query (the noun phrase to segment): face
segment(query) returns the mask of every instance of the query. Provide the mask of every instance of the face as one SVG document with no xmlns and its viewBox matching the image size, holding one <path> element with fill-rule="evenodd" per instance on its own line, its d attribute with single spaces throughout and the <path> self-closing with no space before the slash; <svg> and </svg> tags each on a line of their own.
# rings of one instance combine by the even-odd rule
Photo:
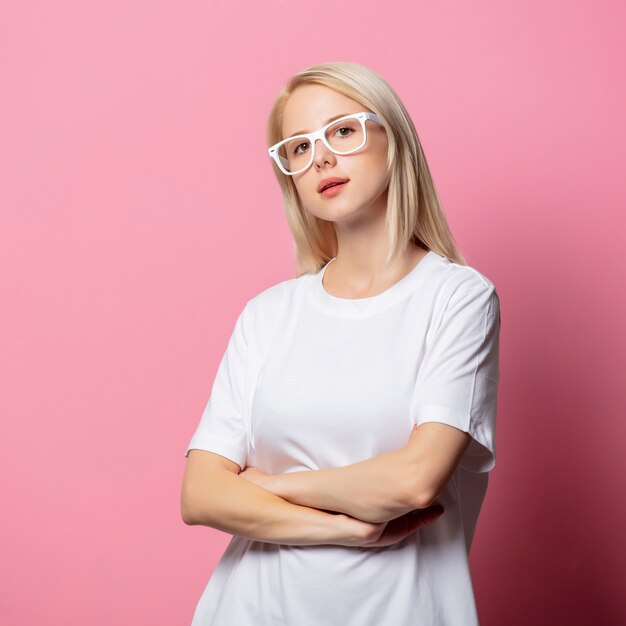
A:
<svg viewBox="0 0 626 626">
<path fill-rule="evenodd" d="M 308 169 L 292 178 L 304 208 L 319 218 L 336 222 L 347 222 L 361 218 L 376 211 L 386 211 L 387 185 L 386 160 L 388 143 L 385 130 L 380 124 L 366 120 L 367 142 L 361 150 L 347 155 L 337 155 L 327 148 L 320 139 L 316 142 L 313 162 Z M 324 126 L 329 118 L 370 110 L 356 101 L 322 85 L 304 85 L 294 90 L 285 107 L 282 127 L 283 139 L 302 132 L 311 132 Z M 321 194 L 317 189 L 321 181 L 331 177 L 346 178 L 348 182 L 335 189 L 332 195 Z"/>
</svg>

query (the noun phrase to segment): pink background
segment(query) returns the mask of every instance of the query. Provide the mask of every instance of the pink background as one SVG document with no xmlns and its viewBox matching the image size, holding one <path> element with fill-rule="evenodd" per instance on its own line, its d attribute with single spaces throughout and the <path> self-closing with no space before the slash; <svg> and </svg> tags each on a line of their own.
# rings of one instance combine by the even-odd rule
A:
<svg viewBox="0 0 626 626">
<path fill-rule="evenodd" d="M 186 446 L 196 426 L 235 319 L 246 300 L 271 285 L 293 276 L 292 244 L 265 146 L 265 125 L 272 101 L 289 75 L 310 64 L 343 59 L 365 64 L 380 72 L 398 92 L 413 117 L 455 235 L 470 264 L 494 281 L 501 297 L 502 321 L 498 456 L 470 561 L 482 625 L 624 624 L 625 525 L 624 278 L 625 59 L 623 2 L 346 2 L 352 13 L 327 0 L 314 5 L 285 2 L 63 2 L 6 2 L 0 17 L 0 263 L 2 294 L 0 485 L 3 501 L 0 540 L 0 623 L 20 625 L 188 624 L 201 593 L 230 536 L 206 527 L 187 527 L 180 518 L 179 501 Z"/>
</svg>

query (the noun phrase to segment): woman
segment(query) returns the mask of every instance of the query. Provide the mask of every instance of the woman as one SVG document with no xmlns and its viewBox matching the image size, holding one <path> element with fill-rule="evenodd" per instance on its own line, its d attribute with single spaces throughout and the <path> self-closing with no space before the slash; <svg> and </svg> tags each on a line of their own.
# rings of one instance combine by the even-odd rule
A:
<svg viewBox="0 0 626 626">
<path fill-rule="evenodd" d="M 309 68 L 293 76 L 270 112 L 268 149 L 281 188 L 299 263 L 298 276 L 268 288 L 248 301 L 238 318 L 215 378 L 211 395 L 189 447 L 180 507 L 185 523 L 207 525 L 234 535 L 197 605 L 192 626 L 337 625 L 477 625 L 478 621 L 467 556 L 487 484 L 487 474 L 494 466 L 500 318 L 499 301 L 493 282 L 464 262 L 449 231 L 417 134 L 406 110 L 391 87 L 372 70 L 352 63 L 332 63 Z"/>
</svg>

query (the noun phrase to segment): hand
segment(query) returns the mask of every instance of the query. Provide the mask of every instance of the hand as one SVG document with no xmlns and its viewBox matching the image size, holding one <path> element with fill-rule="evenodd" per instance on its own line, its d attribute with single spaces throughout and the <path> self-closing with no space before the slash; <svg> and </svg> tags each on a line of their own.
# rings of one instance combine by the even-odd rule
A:
<svg viewBox="0 0 626 626">
<path fill-rule="evenodd" d="M 247 466 L 243 471 L 238 474 L 241 477 L 258 486 L 265 487 L 269 482 L 272 476 L 263 472 L 257 468 L 251 466 Z"/>
<path fill-rule="evenodd" d="M 339 545 L 373 547 L 388 546 L 401 541 L 420 528 L 435 521 L 443 513 L 444 509 L 440 504 L 435 504 L 423 509 L 416 509 L 394 519 L 385 522 L 377 523 L 366 522 L 346 515 L 344 523 L 348 524 L 350 538 L 341 540 L 334 543 Z"/>
</svg>

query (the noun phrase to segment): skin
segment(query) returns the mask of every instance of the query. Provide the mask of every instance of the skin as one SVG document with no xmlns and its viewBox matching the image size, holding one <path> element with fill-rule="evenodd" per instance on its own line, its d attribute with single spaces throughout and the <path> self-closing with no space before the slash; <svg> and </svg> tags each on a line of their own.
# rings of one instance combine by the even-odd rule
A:
<svg viewBox="0 0 626 626">
<path fill-rule="evenodd" d="M 319 139 L 316 143 L 313 163 L 306 171 L 292 177 L 304 208 L 317 217 L 334 223 L 338 244 L 335 260 L 328 267 L 324 277 L 324 287 L 331 295 L 347 298 L 358 298 L 374 296 L 386 290 L 411 271 L 428 252 L 410 243 L 387 268 L 383 264 L 387 249 L 385 218 L 387 207 L 387 186 L 386 159 L 388 144 L 386 132 L 382 126 L 372 121 L 366 121 L 367 143 L 361 150 L 349 155 L 335 155 Z M 322 85 L 304 85 L 295 90 L 285 106 L 282 129 L 285 139 L 303 129 L 310 131 L 320 128 L 330 116 L 370 110 L 356 101 Z M 351 179 L 335 197 L 326 197 L 316 191 L 320 181 L 332 176 Z"/>
<path fill-rule="evenodd" d="M 433 522 L 444 512 L 444 508 L 439 504 L 433 504 L 427 507 L 412 510 L 393 519 L 380 522 L 368 522 L 358 518 L 347 515 L 342 515 L 341 520 L 345 527 L 349 529 L 350 540 L 340 543 L 340 545 L 371 547 L 379 547 L 391 545 L 405 539 L 408 535 Z M 246 481 L 276 494 L 275 476 L 267 474 L 252 466 L 248 466 L 238 475 Z M 409 441 L 414 437 L 418 427 L 413 426 Z"/>
</svg>

